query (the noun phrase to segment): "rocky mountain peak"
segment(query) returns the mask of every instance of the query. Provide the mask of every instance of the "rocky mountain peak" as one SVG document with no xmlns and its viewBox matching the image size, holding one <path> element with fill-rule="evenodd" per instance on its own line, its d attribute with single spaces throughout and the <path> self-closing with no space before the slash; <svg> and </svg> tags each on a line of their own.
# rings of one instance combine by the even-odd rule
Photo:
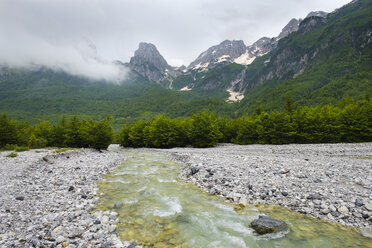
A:
<svg viewBox="0 0 372 248">
<path fill-rule="evenodd" d="M 321 11 L 313 11 L 309 13 L 306 17 L 307 18 L 312 16 L 316 16 L 326 18 L 328 14 L 327 12 Z"/>
<path fill-rule="evenodd" d="M 198 58 L 191 63 L 188 68 L 190 70 L 205 70 L 214 66 L 222 62 L 228 62 L 230 63 L 240 56 L 246 52 L 246 46 L 242 40 L 225 40 L 219 44 L 211 47 L 206 51 L 199 55 Z"/>
<path fill-rule="evenodd" d="M 320 16 L 311 16 L 307 18 L 306 18 L 300 23 L 299 28 L 299 32 L 306 33 L 304 32 L 309 32 L 317 28 L 325 23 L 326 23 L 326 19 Z"/>
<path fill-rule="evenodd" d="M 166 78 L 169 72 L 173 70 L 173 69 L 159 52 L 156 47 L 156 46 L 150 43 L 141 42 L 138 49 L 135 52 L 134 56 L 130 59 L 129 66 L 133 71 L 146 78 L 152 81 L 158 82 Z"/>
<path fill-rule="evenodd" d="M 134 57 L 131 58 L 130 63 L 132 65 L 137 64 L 148 63 L 154 66 L 158 69 L 161 70 L 170 69 L 172 68 L 167 62 L 157 49 L 156 46 L 150 43 L 140 42 L 139 47 L 135 52 Z"/>
<path fill-rule="evenodd" d="M 287 25 L 283 28 L 281 32 L 277 38 L 278 40 L 283 38 L 287 36 L 293 32 L 296 32 L 298 29 L 301 19 L 299 20 L 294 18 L 292 19 L 291 19 Z"/>
</svg>

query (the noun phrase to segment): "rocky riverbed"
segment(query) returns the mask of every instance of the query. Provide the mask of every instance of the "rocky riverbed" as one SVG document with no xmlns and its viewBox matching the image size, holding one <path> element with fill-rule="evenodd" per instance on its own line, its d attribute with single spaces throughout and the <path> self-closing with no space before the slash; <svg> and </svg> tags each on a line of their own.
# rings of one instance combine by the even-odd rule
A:
<svg viewBox="0 0 372 248">
<path fill-rule="evenodd" d="M 42 150 L 32 150 L 18 153 L 17 158 L 5 157 L 11 152 L 0 152 L 0 247 L 130 247 L 136 247 L 128 242 L 122 243 L 117 236 L 115 230 L 118 219 L 115 212 L 90 212 L 98 201 L 96 183 L 103 175 L 122 163 L 125 158 L 123 154 L 105 151 L 101 152 L 88 149 L 72 150 L 61 153 L 57 153 L 53 150 L 40 149 Z"/>
<path fill-rule="evenodd" d="M 229 145 L 220 145 L 216 147 L 207 149 L 177 148 L 164 151 L 174 160 L 182 163 L 181 177 L 205 189 L 212 194 L 217 194 L 239 203 L 246 204 L 278 204 L 302 213 L 329 221 L 361 228 L 366 236 L 371 235 L 372 213 L 372 143 L 363 143 L 361 144 L 324 144 L 302 145 L 249 145 L 245 146 Z"/>
</svg>

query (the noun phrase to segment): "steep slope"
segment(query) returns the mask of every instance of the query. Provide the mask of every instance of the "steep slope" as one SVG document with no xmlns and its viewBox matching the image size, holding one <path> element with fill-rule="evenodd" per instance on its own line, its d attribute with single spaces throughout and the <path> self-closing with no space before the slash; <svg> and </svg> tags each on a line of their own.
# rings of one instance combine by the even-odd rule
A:
<svg viewBox="0 0 372 248">
<path fill-rule="evenodd" d="M 244 102 L 245 108 L 251 108 L 256 102 L 271 110 L 282 106 L 287 94 L 291 93 L 295 102 L 302 105 L 309 104 L 313 105 L 317 104 L 334 103 L 347 94 L 359 99 L 367 92 L 372 93 L 371 88 L 372 48 L 372 0 L 359 0 L 351 3 L 324 17 L 318 16 L 311 16 L 303 20 L 300 24 L 298 31 L 279 41 L 277 48 L 254 62 L 246 69 L 244 84 L 246 100 Z M 335 85 L 339 87 L 335 92 Z"/>
<path fill-rule="evenodd" d="M 131 70 L 139 75 L 144 78 L 154 82 L 160 83 L 167 80 L 172 80 L 177 74 L 177 69 L 169 65 L 162 55 L 160 54 L 155 45 L 149 43 L 141 42 L 138 49 L 136 50 L 134 56 L 130 60 L 129 64 L 127 65 Z"/>
</svg>

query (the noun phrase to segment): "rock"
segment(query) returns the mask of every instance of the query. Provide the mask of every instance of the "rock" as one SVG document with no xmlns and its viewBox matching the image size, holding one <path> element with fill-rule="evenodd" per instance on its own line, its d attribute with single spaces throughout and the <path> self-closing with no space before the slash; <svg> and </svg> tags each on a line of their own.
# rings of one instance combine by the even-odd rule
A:
<svg viewBox="0 0 372 248">
<path fill-rule="evenodd" d="M 105 215 L 104 215 L 101 220 L 101 221 L 103 224 L 107 224 L 109 221 L 109 217 Z"/>
<path fill-rule="evenodd" d="M 199 168 L 195 167 L 192 167 L 191 170 L 191 175 L 193 175 L 199 172 Z"/>
<path fill-rule="evenodd" d="M 120 208 L 124 205 L 123 202 L 119 202 L 121 201 L 117 202 L 114 204 L 114 208 L 118 209 L 119 208 Z"/>
<path fill-rule="evenodd" d="M 65 247 L 69 246 L 69 242 L 63 242 L 60 244 L 64 247 Z"/>
<path fill-rule="evenodd" d="M 340 215 L 340 213 L 336 211 L 334 211 L 330 213 L 333 217 L 339 217 Z"/>
<path fill-rule="evenodd" d="M 322 196 L 318 194 L 311 194 L 306 198 L 309 200 L 322 200 Z"/>
<path fill-rule="evenodd" d="M 21 201 L 22 201 L 26 198 L 23 196 L 18 196 L 14 199 Z"/>
<path fill-rule="evenodd" d="M 365 204 L 364 206 L 368 211 L 372 211 L 372 204 L 370 203 Z"/>
<path fill-rule="evenodd" d="M 347 215 L 349 212 L 348 208 L 344 206 L 343 206 L 339 208 L 338 207 L 338 212 L 344 215 Z"/>
<path fill-rule="evenodd" d="M 362 218 L 367 219 L 369 216 L 370 215 L 366 212 L 363 212 L 362 214 Z"/>
<path fill-rule="evenodd" d="M 70 186 L 68 189 L 69 192 L 73 191 L 75 189 L 74 186 Z"/>
<path fill-rule="evenodd" d="M 330 213 L 331 211 L 331 210 L 327 208 L 323 208 L 322 210 L 321 208 L 321 212 L 326 215 Z"/>
<path fill-rule="evenodd" d="M 138 245 L 137 244 L 136 242 L 133 242 L 129 244 L 130 245 L 126 247 L 128 248 L 134 248 Z"/>
<path fill-rule="evenodd" d="M 56 241 L 57 243 L 61 243 L 65 241 L 65 237 L 64 237 L 61 235 L 57 237 Z"/>
<path fill-rule="evenodd" d="M 260 214 L 259 218 L 252 221 L 251 226 L 257 233 L 262 234 L 271 233 L 279 231 L 286 229 L 287 225 L 284 221 L 276 220 L 276 219 L 261 215 Z"/>
<path fill-rule="evenodd" d="M 290 169 L 282 169 L 278 172 L 281 174 L 286 174 L 290 172 Z"/>
<path fill-rule="evenodd" d="M 368 238 L 372 238 L 372 229 L 367 228 L 363 228 L 362 230 L 361 228 L 361 233 L 363 236 Z"/>
<path fill-rule="evenodd" d="M 331 211 L 332 212 L 336 212 L 337 209 L 336 209 L 334 205 L 330 205 L 329 208 Z"/>
<path fill-rule="evenodd" d="M 284 191 L 281 193 L 281 194 L 286 197 L 287 195 L 288 197 L 288 193 Z"/>
<path fill-rule="evenodd" d="M 323 181 L 321 179 L 317 178 L 313 180 L 315 181 L 313 182 L 317 183 L 321 183 Z"/>
<path fill-rule="evenodd" d="M 362 207 L 364 205 L 363 200 L 362 200 L 358 198 L 355 200 L 355 206 L 360 207 Z"/>
</svg>

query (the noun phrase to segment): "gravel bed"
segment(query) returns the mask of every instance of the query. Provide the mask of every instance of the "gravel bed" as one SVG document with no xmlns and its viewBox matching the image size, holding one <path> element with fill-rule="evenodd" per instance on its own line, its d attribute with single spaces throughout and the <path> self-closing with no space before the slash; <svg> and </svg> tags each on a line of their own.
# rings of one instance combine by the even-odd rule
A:
<svg viewBox="0 0 372 248">
<path fill-rule="evenodd" d="M 213 148 L 202 149 L 186 148 L 176 148 L 163 151 L 169 154 L 172 159 L 182 163 L 181 177 L 203 188 L 212 194 L 218 194 L 238 203 L 247 204 L 274 204 L 281 205 L 296 211 L 319 218 L 323 218 L 329 221 L 352 226 L 366 230 L 371 236 L 372 210 L 372 143 L 360 143 L 358 144 L 323 144 L 301 145 L 251 145 L 243 146 L 223 144 Z"/>
<path fill-rule="evenodd" d="M 47 150 L 32 150 L 18 153 L 17 157 L 13 158 L 5 157 L 11 152 L 0 152 L 0 247 L 67 247 L 71 248 L 78 247 L 136 247 L 128 242 L 122 243 L 116 235 L 117 214 L 113 212 L 92 212 L 93 207 L 98 202 L 96 183 L 103 175 L 122 163 L 125 158 L 123 154 L 105 151 L 101 152 L 88 149 L 72 150 L 61 153 L 55 153 L 55 150 Z"/>
</svg>

